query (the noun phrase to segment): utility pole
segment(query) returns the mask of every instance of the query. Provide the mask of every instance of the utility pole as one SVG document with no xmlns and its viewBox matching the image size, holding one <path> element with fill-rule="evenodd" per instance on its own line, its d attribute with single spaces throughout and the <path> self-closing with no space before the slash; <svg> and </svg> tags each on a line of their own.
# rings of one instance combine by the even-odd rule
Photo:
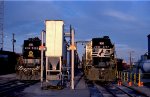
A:
<svg viewBox="0 0 150 97">
<path fill-rule="evenodd" d="M 0 50 L 3 50 L 3 46 L 4 42 L 3 44 L 4 40 L 4 36 L 3 38 L 4 35 L 3 30 L 4 32 L 3 28 L 4 24 L 4 0 L 0 0 Z"/>
<path fill-rule="evenodd" d="M 14 44 L 16 41 L 14 37 L 16 35 L 13 33 L 12 46 L 13 44 L 13 53 L 14 51 Z"/>
</svg>

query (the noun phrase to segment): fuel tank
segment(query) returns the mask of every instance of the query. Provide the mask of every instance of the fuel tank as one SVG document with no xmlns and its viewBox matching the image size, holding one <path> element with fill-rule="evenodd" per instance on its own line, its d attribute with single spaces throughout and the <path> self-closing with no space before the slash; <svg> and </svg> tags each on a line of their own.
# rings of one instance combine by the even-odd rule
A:
<svg viewBox="0 0 150 97">
<path fill-rule="evenodd" d="M 150 73 L 150 60 L 145 60 L 141 62 L 140 65 L 142 72 L 146 73 Z"/>
</svg>

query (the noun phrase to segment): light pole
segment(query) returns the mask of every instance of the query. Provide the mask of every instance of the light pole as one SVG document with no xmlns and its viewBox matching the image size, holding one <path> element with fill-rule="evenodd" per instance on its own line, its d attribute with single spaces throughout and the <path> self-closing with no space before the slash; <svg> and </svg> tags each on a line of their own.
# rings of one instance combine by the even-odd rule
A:
<svg viewBox="0 0 150 97">
<path fill-rule="evenodd" d="M 130 69 L 131 71 L 132 63 L 132 53 L 134 53 L 134 51 L 130 51 L 129 53 L 130 65 Z"/>
</svg>

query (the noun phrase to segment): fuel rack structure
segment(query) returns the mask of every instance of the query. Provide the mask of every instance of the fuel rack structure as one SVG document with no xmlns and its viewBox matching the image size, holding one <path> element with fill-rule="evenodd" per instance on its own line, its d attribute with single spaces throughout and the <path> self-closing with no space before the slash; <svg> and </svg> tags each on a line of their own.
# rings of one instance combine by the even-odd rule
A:
<svg viewBox="0 0 150 97">
<path fill-rule="evenodd" d="M 66 33 L 64 33 L 64 21 L 60 20 L 46 20 L 45 23 L 46 28 L 44 32 L 43 30 L 41 36 L 42 42 L 40 47 L 41 53 L 41 87 L 56 86 L 57 86 L 60 88 L 59 86 L 63 86 L 66 81 L 71 81 L 71 86 L 73 90 L 74 88 L 74 52 L 76 48 L 75 49 L 74 42 L 74 29 L 70 27 L 70 32 Z M 71 42 L 69 44 L 66 39 L 68 36 Z M 44 44 L 45 41 L 45 46 Z M 68 58 L 69 56 L 69 60 Z M 71 64 L 68 64 L 69 63 Z"/>
</svg>

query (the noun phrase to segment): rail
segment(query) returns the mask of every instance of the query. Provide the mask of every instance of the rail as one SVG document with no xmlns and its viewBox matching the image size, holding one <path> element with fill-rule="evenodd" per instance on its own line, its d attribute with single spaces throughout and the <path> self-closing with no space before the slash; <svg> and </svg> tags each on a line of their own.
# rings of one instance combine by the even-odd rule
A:
<svg viewBox="0 0 150 97">
<path fill-rule="evenodd" d="M 95 83 L 91 83 L 89 84 L 88 82 L 89 91 L 90 89 L 90 95 L 91 93 L 90 97 L 150 97 L 136 90 L 129 88 L 131 87 L 122 86 L 124 85 L 120 86 L 116 86 L 118 85 L 111 83 L 106 83 L 108 82 L 104 83 L 101 83 L 97 82 Z"/>
<path fill-rule="evenodd" d="M 24 81 L 15 80 L 8 82 L 0 86 L 0 97 L 4 97 L 2 96 L 7 97 L 9 96 L 10 97 L 11 94 L 11 97 L 12 97 L 12 94 L 15 90 L 15 92 L 20 90 L 24 89 L 24 88 L 34 84 L 38 82 L 39 81 Z"/>
</svg>

